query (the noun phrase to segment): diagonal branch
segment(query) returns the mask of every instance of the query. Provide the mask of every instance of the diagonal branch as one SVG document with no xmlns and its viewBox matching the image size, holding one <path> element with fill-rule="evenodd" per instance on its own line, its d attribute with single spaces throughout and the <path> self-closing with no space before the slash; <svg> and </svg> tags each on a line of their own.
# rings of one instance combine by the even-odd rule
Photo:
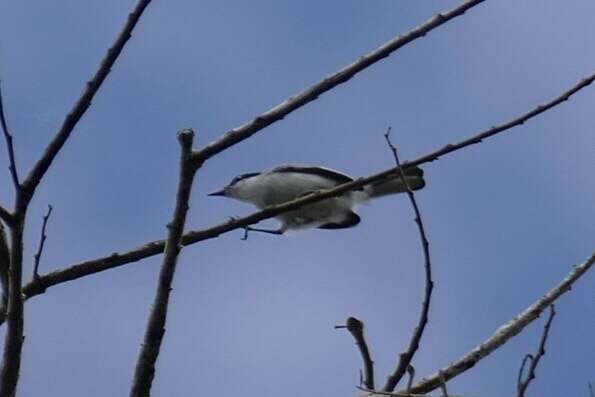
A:
<svg viewBox="0 0 595 397">
<path fill-rule="evenodd" d="M 404 392 L 388 392 L 376 390 L 372 390 L 362 387 L 355 387 L 365 393 L 358 395 L 358 397 L 416 397 L 433 397 L 426 394 L 415 394 Z M 467 396 L 450 395 L 450 397 L 465 397 Z"/>
<path fill-rule="evenodd" d="M 138 357 L 130 397 L 136 397 L 149 396 L 155 370 L 155 365 L 160 349 L 164 334 L 170 293 L 178 257 L 182 247 L 181 240 L 188 210 L 193 180 L 198 166 L 191 158 L 194 133 L 192 130 L 184 130 L 177 135 L 181 146 L 181 161 L 175 208 L 171 221 L 168 225 L 169 232 L 165 248 L 165 253 L 159 277 L 158 285 L 152 308 L 146 329 L 143 343 Z"/>
<path fill-rule="evenodd" d="M 364 366 L 364 374 L 363 383 L 366 389 L 373 390 L 375 389 L 374 373 L 374 363 L 364 335 L 364 323 L 360 320 L 354 317 L 349 317 L 346 321 L 346 325 L 338 325 L 334 327 L 335 329 L 346 328 L 351 334 L 355 340 L 362 358 Z"/>
<path fill-rule="evenodd" d="M 14 186 L 16 190 L 20 190 L 20 184 L 17 169 L 15 157 L 14 150 L 13 138 L 9 131 L 6 120 L 3 103 L 1 88 L 1 83 L 0 85 L 0 123 L 6 143 L 9 160 L 9 168 Z"/>
<path fill-rule="evenodd" d="M 422 380 L 411 387 L 410 392 L 413 393 L 425 394 L 440 387 L 441 383 L 440 376 L 442 372 L 445 381 L 452 379 L 476 365 L 481 360 L 486 357 L 519 333 L 529 324 L 537 318 L 545 309 L 551 305 L 562 295 L 571 289 L 572 285 L 592 267 L 595 262 L 595 252 L 586 261 L 574 267 L 572 271 L 556 286 L 514 318 L 496 330 L 494 334 L 471 351 L 434 374 Z"/>
<path fill-rule="evenodd" d="M 98 91 L 109 74 L 114 64 L 121 53 L 125 45 L 131 37 L 132 32 L 146 8 L 152 0 L 138 0 L 134 10 L 128 15 L 128 19 L 111 48 L 110 47 L 101 62 L 98 69 L 92 79 L 88 81 L 82 94 L 66 117 L 60 129 L 46 148 L 43 154 L 31 170 L 22 185 L 28 196 L 32 196 L 35 190 L 39 184 L 55 158 L 64 145 L 79 121 L 90 106 L 95 95 Z"/>
<path fill-rule="evenodd" d="M 446 12 L 438 14 L 431 19 L 406 33 L 387 42 L 371 52 L 361 57 L 356 61 L 325 78 L 309 88 L 293 96 L 247 123 L 225 133 L 222 137 L 206 146 L 196 153 L 197 157 L 205 160 L 246 139 L 270 125 L 282 119 L 290 113 L 316 99 L 321 95 L 341 84 L 346 82 L 360 72 L 379 61 L 387 57 L 400 48 L 413 41 L 424 36 L 434 29 L 463 14 L 468 10 L 486 0 L 467 0 L 458 6 Z"/>
<path fill-rule="evenodd" d="M 434 284 L 432 278 L 431 261 L 430 257 L 429 244 L 419 208 L 413 192 L 410 188 L 402 168 L 399 168 L 399 172 L 401 180 L 406 189 L 407 194 L 415 214 L 415 222 L 418 229 L 421 242 L 424 259 L 425 284 L 423 304 L 418 322 L 415 328 L 408 347 L 406 351 L 400 354 L 398 363 L 393 373 L 391 373 L 383 390 L 389 392 L 393 391 L 406 372 L 414 356 L 418 349 L 423 334 L 428 321 L 428 316 Z M 389 127 L 385 135 L 387 143 L 392 152 L 396 165 L 401 166 L 396 147 L 392 144 L 390 137 L 391 127 Z"/>
<path fill-rule="evenodd" d="M 35 279 L 39 278 L 38 271 L 41 257 L 47 237 L 46 233 L 46 229 L 49 218 L 51 215 L 53 208 L 51 205 L 48 205 L 48 209 L 47 213 L 43 217 L 42 226 L 40 234 L 40 239 L 38 249 L 34 256 L 34 260 L 33 277 Z"/>
<path fill-rule="evenodd" d="M 183 236 L 182 244 L 187 245 L 217 237 L 223 234 L 273 217 L 277 215 L 326 198 L 337 196 L 348 191 L 357 189 L 369 183 L 393 177 L 400 167 L 394 167 L 368 177 L 355 180 L 332 189 L 302 197 L 293 201 L 277 206 L 270 207 L 242 218 L 235 219 L 203 230 L 190 231 Z M 113 253 L 107 256 L 83 262 L 42 276 L 23 287 L 23 293 L 28 297 L 42 294 L 49 287 L 147 258 L 162 253 L 165 245 L 164 240 L 156 240 L 122 253 Z M 440 157 L 481 142 L 486 139 L 522 124 L 544 112 L 557 106 L 582 89 L 590 85 L 595 79 L 595 74 L 586 78 L 557 97 L 514 119 L 498 126 L 492 127 L 454 144 L 450 144 L 414 160 L 403 163 L 401 168 L 427 163 L 436 160 Z"/>
<path fill-rule="evenodd" d="M 549 316 L 544 327 L 537 352 L 533 355 L 529 354 L 523 359 L 521 367 L 519 371 L 517 385 L 517 397 L 524 397 L 527 389 L 531 382 L 535 377 L 535 372 L 540 360 L 545 354 L 545 347 L 552 322 L 556 313 L 555 310 L 554 304 L 551 304 Z M 522 379 L 523 371 L 528 357 L 530 357 L 530 366 L 525 380 Z"/>
</svg>

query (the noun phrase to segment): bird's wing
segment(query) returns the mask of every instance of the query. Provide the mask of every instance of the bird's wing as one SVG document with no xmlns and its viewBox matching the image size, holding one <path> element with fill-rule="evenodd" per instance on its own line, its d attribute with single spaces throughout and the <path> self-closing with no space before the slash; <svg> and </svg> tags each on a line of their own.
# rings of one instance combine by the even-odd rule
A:
<svg viewBox="0 0 595 397">
<path fill-rule="evenodd" d="M 348 212 L 343 220 L 337 222 L 327 223 L 322 225 L 317 228 L 321 229 L 340 229 L 353 227 L 360 223 L 360 217 L 356 213 L 352 212 Z"/>
<path fill-rule="evenodd" d="M 290 165 L 282 165 L 274 168 L 269 172 L 278 173 L 299 173 L 315 175 L 330 179 L 337 182 L 337 184 L 341 184 L 353 181 L 353 178 L 347 175 L 331 169 L 323 167 L 315 166 L 304 166 L 294 165 L 288 164 Z"/>
</svg>

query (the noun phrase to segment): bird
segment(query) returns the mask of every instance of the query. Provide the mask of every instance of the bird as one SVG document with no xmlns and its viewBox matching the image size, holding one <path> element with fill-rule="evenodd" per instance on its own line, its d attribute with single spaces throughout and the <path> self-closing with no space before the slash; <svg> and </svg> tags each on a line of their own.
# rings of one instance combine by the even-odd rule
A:
<svg viewBox="0 0 595 397">
<path fill-rule="evenodd" d="M 290 201 L 316 191 L 333 188 L 339 185 L 353 181 L 352 177 L 343 173 L 326 167 L 309 165 L 283 164 L 264 172 L 255 172 L 242 174 L 233 178 L 226 187 L 207 195 L 226 197 L 253 204 L 260 209 Z M 361 217 L 353 210 L 356 205 L 379 197 L 406 192 L 407 188 L 403 183 L 399 174 L 386 179 L 368 184 L 357 190 L 349 191 L 339 196 L 322 200 L 275 216 L 281 223 L 280 229 L 263 229 L 246 227 L 246 231 L 254 231 L 280 235 L 289 230 L 297 230 L 311 228 L 334 230 L 354 227 L 360 223 Z M 403 170 L 409 189 L 418 190 L 425 186 L 424 171 L 416 166 L 410 166 Z"/>
</svg>

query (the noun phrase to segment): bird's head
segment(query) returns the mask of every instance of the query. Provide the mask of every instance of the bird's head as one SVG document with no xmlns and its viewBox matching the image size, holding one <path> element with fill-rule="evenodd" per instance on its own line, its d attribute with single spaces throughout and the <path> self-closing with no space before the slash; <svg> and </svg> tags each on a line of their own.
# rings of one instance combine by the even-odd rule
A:
<svg viewBox="0 0 595 397">
<path fill-rule="evenodd" d="M 218 191 L 208 194 L 208 196 L 220 196 L 234 198 L 243 200 L 248 186 L 247 183 L 250 179 L 261 174 L 259 173 L 247 173 L 235 177 L 229 184 L 222 189 Z"/>
</svg>

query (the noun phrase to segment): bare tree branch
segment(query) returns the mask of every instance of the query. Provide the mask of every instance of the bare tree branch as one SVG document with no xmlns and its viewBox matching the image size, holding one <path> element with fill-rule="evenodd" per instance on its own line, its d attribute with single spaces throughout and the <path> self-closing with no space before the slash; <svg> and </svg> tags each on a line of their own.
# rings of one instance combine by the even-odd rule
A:
<svg viewBox="0 0 595 397">
<path fill-rule="evenodd" d="M 351 334 L 355 340 L 362 358 L 364 366 L 364 374 L 363 383 L 368 390 L 375 390 L 374 373 L 374 363 L 372 359 L 368 345 L 364 336 L 364 323 L 360 320 L 354 317 L 349 317 L 344 326 L 335 326 L 335 329 L 346 328 Z"/>
<path fill-rule="evenodd" d="M 423 303 L 418 322 L 415 328 L 408 347 L 406 351 L 400 354 L 397 366 L 393 372 L 388 378 L 383 390 L 389 392 L 393 391 L 406 372 L 417 350 L 428 321 L 428 315 L 431 302 L 431 298 L 434 284 L 432 278 L 431 264 L 429 244 L 419 208 L 413 192 L 409 186 L 399 159 L 396 147 L 392 144 L 390 136 L 391 130 L 390 126 L 385 135 L 386 141 L 393 155 L 396 164 L 399 169 L 400 178 L 406 188 L 406 192 L 415 214 L 415 220 L 419 233 L 424 259 L 425 286 Z"/>
<path fill-rule="evenodd" d="M 23 247 L 24 217 L 20 215 L 10 227 L 11 240 L 10 257 L 10 262 L 8 274 L 8 295 L 6 319 L 7 327 L 5 336 L 2 363 L 0 370 L 0 397 L 14 397 L 19 377 L 22 348 L 24 337 L 23 303 L 24 299 L 21 293 L 22 279 Z M 20 194 L 20 190 L 17 194 L 17 202 Z"/>
<path fill-rule="evenodd" d="M 36 253 L 34 257 L 33 279 L 39 278 L 38 272 L 41 256 L 43 252 L 44 245 L 47 238 L 46 231 L 47 223 L 52 212 L 53 208 L 51 205 L 48 205 L 48 209 L 47 213 L 43 217 L 42 228 L 41 228 L 39 245 Z"/>
<path fill-rule="evenodd" d="M 431 397 L 430 395 L 424 394 L 418 394 L 402 392 L 390 392 L 374 390 L 367 389 L 363 387 L 358 387 L 356 388 L 364 392 L 357 397 L 381 397 L 385 396 L 392 397 Z M 450 395 L 450 397 L 465 397 L 458 395 Z"/>
<path fill-rule="evenodd" d="M 595 393 L 593 389 L 592 383 L 590 382 L 588 382 L 588 385 L 590 397 L 595 397 Z"/>
<path fill-rule="evenodd" d="M 443 373 L 445 382 L 459 375 L 472 367 L 480 361 L 523 330 L 526 326 L 536 319 L 544 310 L 558 299 L 562 295 L 571 289 L 572 285 L 592 267 L 595 262 L 595 252 L 584 262 L 574 267 L 572 271 L 557 285 L 543 296 L 510 321 L 499 328 L 495 332 L 491 337 L 457 360 L 442 369 L 437 373 L 423 379 L 419 382 L 411 387 L 411 393 L 418 393 L 422 394 L 427 393 L 440 387 L 440 371 Z"/>
<path fill-rule="evenodd" d="M 517 397 L 525 397 L 525 393 L 532 380 L 535 378 L 535 372 L 540 360 L 545 354 L 545 347 L 552 322 L 556 313 L 553 302 L 550 306 L 550 311 L 548 319 L 544 326 L 543 331 L 537 352 L 533 355 L 527 355 L 523 361 L 520 369 L 519 370 L 517 385 Z M 527 357 L 531 357 L 530 364 L 526 379 L 524 381 L 522 378 L 524 368 L 527 361 Z"/>
<path fill-rule="evenodd" d="M 0 371 L 0 397 L 11 397 L 15 395 L 19 376 L 22 348 L 24 338 L 23 331 L 24 327 L 23 306 L 24 299 L 22 292 L 23 236 L 27 210 L 36 189 L 55 158 L 64 145 L 78 122 L 89 107 L 94 96 L 105 80 L 124 46 L 129 39 L 132 31 L 150 0 L 139 0 L 133 12 L 129 15 L 128 20 L 119 36 L 102 61 L 94 77 L 87 84 L 86 88 L 74 107 L 66 117 L 60 129 L 46 148 L 40 159 L 36 163 L 23 183 L 19 185 L 12 150 L 12 140 L 6 128 L 4 117 L 2 123 L 12 168 L 13 182 L 17 188 L 14 211 L 10 217 L 6 210 L 1 210 L 0 215 L 10 227 L 11 237 L 11 258 L 8 275 L 8 299 L 6 319 L 7 329 L 5 336 L 2 364 Z"/>
<path fill-rule="evenodd" d="M 324 93 L 347 81 L 366 68 L 387 57 L 396 50 L 417 39 L 424 36 L 432 30 L 440 26 L 454 18 L 464 14 L 469 9 L 481 3 L 486 0 L 467 0 L 458 6 L 446 12 L 438 14 L 426 22 L 404 34 L 396 37 L 351 64 L 328 76 L 304 91 L 291 97 L 268 111 L 260 115 L 251 121 L 227 132 L 219 139 L 209 144 L 197 152 L 195 156 L 205 160 L 246 139 L 273 123 L 282 119 L 290 113 L 316 99 Z"/>
<path fill-rule="evenodd" d="M 41 157 L 33 167 L 22 185 L 22 189 L 26 191 L 28 197 L 32 196 L 44 175 L 59 152 L 64 145 L 77 124 L 91 104 L 94 97 L 109 74 L 114 64 L 121 53 L 127 41 L 131 38 L 131 34 L 151 0 L 139 0 L 136 5 L 133 11 L 128 15 L 128 19 L 115 41 L 102 60 L 97 71 L 91 80 L 87 82 L 85 89 L 80 97 L 72 109 L 68 114 L 59 130 L 47 147 Z"/>
<path fill-rule="evenodd" d="M 191 130 L 184 130 L 177 135 L 181 146 L 181 161 L 175 208 L 171 221 L 168 225 L 168 236 L 156 293 L 145 333 L 143 344 L 138 357 L 130 397 L 145 397 L 150 395 L 150 391 L 155 371 L 155 365 L 164 335 L 170 292 L 179 253 L 182 249 L 181 240 L 186 219 L 194 176 L 199 165 L 191 159 L 194 132 Z"/>
<path fill-rule="evenodd" d="M 187 245 L 217 237 L 223 234 L 261 221 L 314 202 L 339 195 L 348 191 L 357 189 L 369 183 L 385 179 L 394 175 L 400 168 L 395 167 L 383 171 L 366 178 L 360 178 L 352 182 L 344 184 L 332 189 L 308 195 L 284 204 L 267 208 L 267 209 L 202 230 L 190 231 L 183 236 L 182 244 Z M 26 296 L 30 297 L 44 293 L 49 287 L 133 262 L 162 253 L 165 245 L 164 240 L 156 240 L 122 253 L 113 253 L 107 256 L 87 261 L 41 276 L 24 287 L 23 292 Z M 486 139 L 519 125 L 567 100 L 572 95 L 591 84 L 595 79 L 595 73 L 552 100 L 512 120 L 498 126 L 492 127 L 457 143 L 447 145 L 442 148 L 411 161 L 405 162 L 401 168 L 427 163 L 435 160 L 442 156 L 481 142 Z"/>
<path fill-rule="evenodd" d="M 0 286 L 2 289 L 2 293 L 0 301 L 0 323 L 4 322 L 7 309 L 8 301 L 9 279 L 8 275 L 10 263 L 10 251 L 8 246 L 7 237 L 5 231 L 4 226 L 0 221 Z"/>
<path fill-rule="evenodd" d="M 0 82 L 0 125 L 1 125 L 6 143 L 9 160 L 9 168 L 15 189 L 17 190 L 20 189 L 20 184 L 17 169 L 15 157 L 14 150 L 13 138 L 9 131 L 7 124 L 4 110 L 2 94 L 1 89 L 1 80 Z"/>
</svg>

